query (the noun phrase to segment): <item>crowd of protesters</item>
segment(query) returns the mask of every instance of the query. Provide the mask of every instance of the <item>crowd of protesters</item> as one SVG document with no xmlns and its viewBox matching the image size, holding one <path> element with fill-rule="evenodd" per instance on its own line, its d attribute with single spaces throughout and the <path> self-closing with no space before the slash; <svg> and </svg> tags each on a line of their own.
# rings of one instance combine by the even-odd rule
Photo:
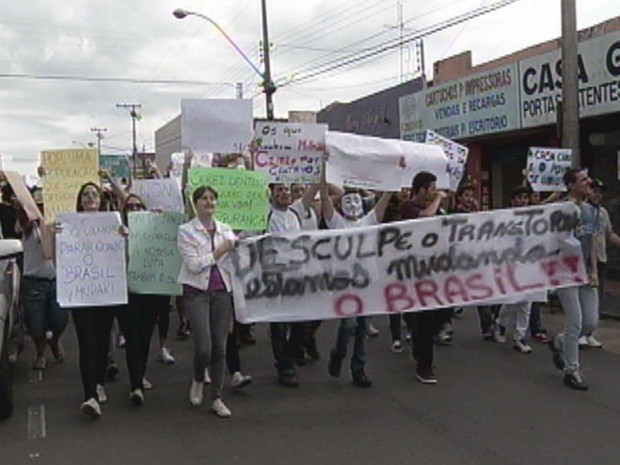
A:
<svg viewBox="0 0 620 465">
<path fill-rule="evenodd" d="M 107 401 L 105 383 L 119 372 L 112 358 L 113 326 L 116 319 L 124 341 L 131 404 L 140 405 L 145 401 L 145 390 L 153 387 L 145 377 L 154 328 L 159 326 L 159 361 L 168 365 L 176 362 L 167 345 L 171 308 L 179 312 L 178 338 L 192 338 L 194 350 L 188 397 L 191 406 L 202 405 L 205 385 L 210 385 L 210 409 L 221 419 L 232 415 L 223 400 L 224 379 L 228 370 L 234 390 L 247 387 L 253 379 L 241 370 L 239 345 L 255 343 L 251 328 L 235 320 L 230 274 L 219 264 L 244 235 L 215 219 L 219 193 L 211 186 L 201 186 L 187 194 L 193 218 L 178 229 L 178 249 L 183 262 L 178 279 L 183 288 L 182 296 L 146 295 L 128 290 L 128 304 L 64 309 L 57 304 L 55 261 L 44 254 L 41 236 L 48 233 L 45 225 L 29 219 L 8 183 L 3 185 L 0 209 L 3 237 L 22 239 L 24 251 L 21 292 L 26 327 L 37 351 L 33 369 L 44 370 L 47 365 L 46 350 L 49 345 L 55 363 L 62 363 L 65 357 L 62 338 L 71 315 L 78 343 L 80 372 L 83 389 L 82 413 L 92 417 L 101 416 L 101 405 Z M 525 301 L 511 304 L 477 307 L 482 339 L 505 344 L 510 330 L 514 349 L 522 355 L 533 352 L 529 341 L 548 342 L 554 365 L 564 373 L 563 383 L 576 390 L 588 390 L 579 362 L 579 346 L 601 347 L 594 334 L 598 321 L 601 286 L 604 282 L 607 243 L 620 247 L 620 238 L 612 230 L 608 213 L 601 204 L 605 186 L 599 181 L 592 181 L 584 170 L 572 169 L 563 176 L 568 193 L 564 200 L 572 203 L 579 221 L 573 232 L 581 245 L 589 280 L 585 284 L 556 290 L 566 318 L 563 331 L 551 338 L 541 322 L 540 302 Z M 383 223 L 478 211 L 473 183 L 465 181 L 454 195 L 436 188 L 436 177 L 427 171 L 416 174 L 410 188 L 393 194 L 339 188 L 322 181 L 318 185 L 276 184 L 269 185 L 270 207 L 266 230 L 259 233 L 279 234 L 305 230 L 358 228 Z M 389 315 L 392 352 L 401 353 L 409 341 L 413 358 L 416 362 L 416 378 L 423 384 L 436 384 L 433 354 L 435 344 L 451 344 L 453 335 L 452 318 L 461 308 L 440 309 Z M 269 330 L 277 379 L 283 387 L 298 387 L 297 367 L 321 356 L 315 340 L 321 321 L 270 323 Z M 366 337 L 378 334 L 367 316 L 340 320 L 332 347 L 327 350 L 327 370 L 332 377 L 340 377 L 351 339 L 353 344 L 349 367 L 353 385 L 368 388 L 373 384 L 366 371 Z M 134 212 L 147 210 L 144 201 L 106 172 L 101 172 L 105 190 L 95 183 L 85 183 L 76 194 L 76 212 L 90 213 L 118 210 L 123 222 L 117 234 L 128 237 L 128 217 Z M 524 207 L 541 203 L 540 195 L 524 184 L 513 188 L 508 207 Z M 245 166 L 241 156 L 221 157 L 220 167 L 236 168 Z M 43 212 L 40 188 L 32 194 Z M 52 233 L 62 232 L 62 224 L 56 224 Z M 559 201 L 555 194 L 542 202 Z M 161 176 L 154 165 L 150 175 Z M 407 329 L 402 339 L 402 319 Z M 192 158 L 186 157 L 185 172 Z"/>
</svg>

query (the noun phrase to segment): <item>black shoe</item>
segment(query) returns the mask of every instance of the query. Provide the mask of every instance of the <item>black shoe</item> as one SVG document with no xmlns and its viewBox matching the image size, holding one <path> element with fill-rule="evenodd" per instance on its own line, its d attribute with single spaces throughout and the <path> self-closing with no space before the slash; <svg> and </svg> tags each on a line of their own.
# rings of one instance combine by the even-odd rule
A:
<svg viewBox="0 0 620 465">
<path fill-rule="evenodd" d="M 333 350 L 331 353 L 330 351 L 330 356 L 328 365 L 328 369 L 329 373 L 332 377 L 336 377 L 336 378 L 340 376 L 342 364 L 342 359 L 336 356 Z"/>
<path fill-rule="evenodd" d="M 552 360 L 554 365 L 558 370 L 563 371 L 565 366 L 562 354 L 559 348 L 556 343 L 555 336 L 549 340 L 549 347 L 552 353 Z"/>
<path fill-rule="evenodd" d="M 364 369 L 360 369 L 360 370 L 353 371 L 351 372 L 352 378 L 352 383 L 357 386 L 364 387 L 371 387 L 372 383 L 365 373 Z"/>
<path fill-rule="evenodd" d="M 253 345 L 257 344 L 255 339 L 249 330 L 241 333 L 239 338 L 242 345 Z"/>
<path fill-rule="evenodd" d="M 178 340 L 183 340 L 187 339 L 190 335 L 189 327 L 188 327 L 187 323 L 181 323 L 177 331 L 176 335 Z"/>
<path fill-rule="evenodd" d="M 300 386 L 297 378 L 295 374 L 282 374 L 278 376 L 278 378 L 279 384 L 286 387 L 291 387 L 291 388 Z"/>
<path fill-rule="evenodd" d="M 586 391 L 590 388 L 584 381 L 582 377 L 579 373 L 572 373 L 570 374 L 565 374 L 563 380 L 564 385 L 572 389 L 582 391 Z"/>
<path fill-rule="evenodd" d="M 422 369 L 418 367 L 416 371 L 416 377 L 418 381 L 424 384 L 437 384 L 437 379 L 432 369 L 433 368 Z"/>
<path fill-rule="evenodd" d="M 110 362 L 112 363 L 109 363 L 106 369 L 105 377 L 107 381 L 113 381 L 119 373 L 119 369 L 115 362 Z"/>
</svg>

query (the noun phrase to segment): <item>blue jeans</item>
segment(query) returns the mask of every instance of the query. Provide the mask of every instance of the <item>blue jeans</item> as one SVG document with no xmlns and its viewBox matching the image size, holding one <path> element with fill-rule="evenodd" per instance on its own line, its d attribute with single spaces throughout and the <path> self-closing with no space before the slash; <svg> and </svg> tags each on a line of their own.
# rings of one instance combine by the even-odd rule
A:
<svg viewBox="0 0 620 465">
<path fill-rule="evenodd" d="M 358 317 L 354 318 L 349 318 L 341 319 L 337 334 L 336 344 L 331 354 L 342 361 L 346 356 L 348 343 L 351 337 L 354 336 L 354 342 L 353 353 L 350 364 L 350 368 L 352 372 L 358 371 L 364 369 L 365 365 L 365 358 L 366 354 L 365 345 L 366 334 L 368 317 Z"/>
<path fill-rule="evenodd" d="M 56 281 L 44 279 L 28 277 L 23 277 L 21 288 L 21 292 L 25 321 L 29 334 L 34 337 L 43 337 L 48 330 L 52 331 L 59 336 L 66 328 L 68 321 L 68 312 L 64 309 L 60 308 L 56 300 Z"/>
<path fill-rule="evenodd" d="M 211 387 L 211 394 L 212 400 L 221 398 L 224 380 L 226 353 L 226 342 L 233 311 L 232 306 L 232 298 L 230 294 L 224 291 L 207 291 L 203 292 L 189 293 L 184 294 L 185 307 L 190 320 L 194 344 L 193 379 L 198 382 L 203 382 L 206 367 L 209 371 L 212 380 Z"/>
<path fill-rule="evenodd" d="M 568 287 L 569 288 L 558 289 L 557 294 L 564 311 L 564 328 L 563 333 L 556 336 L 556 342 L 562 351 L 565 367 L 564 371 L 567 373 L 573 373 L 579 371 L 579 359 L 578 338 L 583 335 L 587 335 L 592 333 L 598 324 L 598 289 L 587 285 Z"/>
<path fill-rule="evenodd" d="M 271 341 L 273 354 L 276 361 L 275 366 L 279 375 L 292 375 L 296 374 L 295 367 L 295 359 L 302 349 L 305 335 L 305 323 L 302 322 L 288 323 L 275 322 L 270 324 Z"/>
</svg>

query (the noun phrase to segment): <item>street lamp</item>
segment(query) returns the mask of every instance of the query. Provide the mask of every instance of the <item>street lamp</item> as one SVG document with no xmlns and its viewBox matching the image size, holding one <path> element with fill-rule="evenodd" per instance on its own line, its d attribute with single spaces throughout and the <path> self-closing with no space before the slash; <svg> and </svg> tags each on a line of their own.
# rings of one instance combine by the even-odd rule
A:
<svg viewBox="0 0 620 465">
<path fill-rule="evenodd" d="M 269 54 L 269 47 L 267 37 L 266 6 L 265 0 L 262 0 L 263 38 L 263 46 L 265 67 L 265 71 L 263 74 L 252 61 L 221 27 L 218 23 L 208 16 L 195 12 L 179 8 L 173 11 L 173 15 L 179 19 L 183 19 L 188 16 L 197 16 L 211 23 L 226 39 L 262 80 L 263 91 L 266 95 L 267 115 L 267 120 L 273 120 L 273 107 L 272 96 L 276 90 L 276 86 L 271 78 Z"/>
</svg>

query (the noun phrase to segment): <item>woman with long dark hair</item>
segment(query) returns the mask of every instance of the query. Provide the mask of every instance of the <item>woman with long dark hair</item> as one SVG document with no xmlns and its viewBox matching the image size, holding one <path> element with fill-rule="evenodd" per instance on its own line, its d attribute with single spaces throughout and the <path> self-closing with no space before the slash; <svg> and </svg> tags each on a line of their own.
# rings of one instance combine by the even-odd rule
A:
<svg viewBox="0 0 620 465">
<path fill-rule="evenodd" d="M 71 312 L 78 341 L 80 371 L 84 392 L 84 400 L 81 406 L 81 411 L 86 415 L 97 417 L 101 415 L 100 405 L 108 400 L 104 389 L 106 370 L 108 362 L 108 350 L 113 321 L 122 306 L 111 305 L 109 306 L 92 306 L 72 308 Z M 98 185 L 92 182 L 88 182 L 81 186 L 77 196 L 76 205 L 76 212 L 93 213 L 106 210 L 102 191 Z"/>
</svg>

